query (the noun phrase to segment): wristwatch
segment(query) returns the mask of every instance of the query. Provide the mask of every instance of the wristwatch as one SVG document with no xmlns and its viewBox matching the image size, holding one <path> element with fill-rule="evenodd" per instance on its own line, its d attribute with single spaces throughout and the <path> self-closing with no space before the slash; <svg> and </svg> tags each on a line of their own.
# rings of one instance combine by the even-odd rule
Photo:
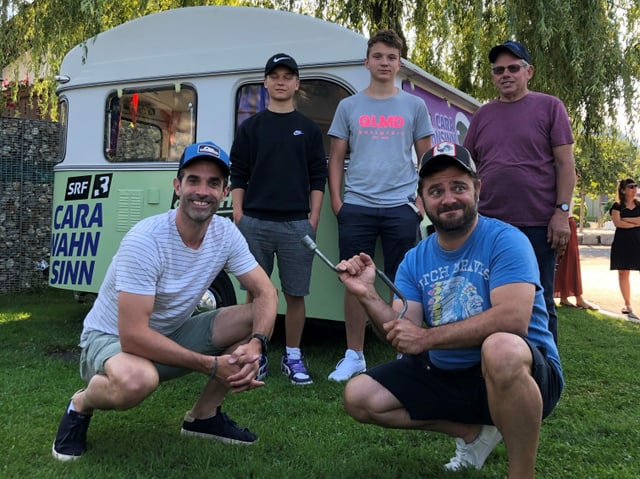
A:
<svg viewBox="0 0 640 479">
<path fill-rule="evenodd" d="M 555 207 L 560 209 L 560 210 L 564 212 L 568 212 L 569 210 L 569 205 L 566 203 L 562 203 L 560 204 L 556 204 Z"/>
<path fill-rule="evenodd" d="M 268 341 L 267 337 L 263 334 L 258 333 L 254 333 L 251 338 L 255 338 L 259 340 L 260 341 L 262 350 L 262 354 L 266 355 L 267 353 L 267 347 Z"/>
</svg>

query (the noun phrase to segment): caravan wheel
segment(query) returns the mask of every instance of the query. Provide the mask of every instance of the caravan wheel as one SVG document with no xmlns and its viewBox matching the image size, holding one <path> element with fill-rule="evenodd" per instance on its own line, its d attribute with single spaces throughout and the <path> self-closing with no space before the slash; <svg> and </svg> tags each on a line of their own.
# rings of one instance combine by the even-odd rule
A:
<svg viewBox="0 0 640 479">
<path fill-rule="evenodd" d="M 194 312 L 196 314 L 213 310 L 218 308 L 237 304 L 237 301 L 234 288 L 232 283 L 226 272 L 222 271 L 214 280 L 207 290 L 203 295 Z"/>
</svg>

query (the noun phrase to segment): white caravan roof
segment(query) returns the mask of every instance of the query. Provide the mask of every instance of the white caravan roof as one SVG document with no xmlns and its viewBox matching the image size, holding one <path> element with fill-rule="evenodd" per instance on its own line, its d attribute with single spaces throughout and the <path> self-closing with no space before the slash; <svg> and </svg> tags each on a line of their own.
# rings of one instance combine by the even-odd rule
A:
<svg viewBox="0 0 640 479">
<path fill-rule="evenodd" d="M 363 64 L 366 55 L 367 38 L 347 28 L 309 16 L 269 9 L 248 7 L 201 6 L 169 10 L 132 20 L 102 33 L 73 48 L 65 57 L 61 66 L 60 75 L 69 79 L 58 87 L 58 93 L 72 88 L 155 80 L 160 80 L 261 71 L 268 58 L 275 53 L 287 53 L 295 58 L 304 77 L 304 69 Z M 402 76 L 439 96 L 473 113 L 480 105 L 477 100 L 447 84 L 403 58 Z"/>
<path fill-rule="evenodd" d="M 102 33 L 71 50 L 64 58 L 60 74 L 71 78 L 62 88 L 90 84 L 173 77 L 184 77 L 247 71 L 255 71 L 258 66 L 262 68 L 272 54 L 284 52 L 293 56 L 301 68 L 308 66 L 362 63 L 366 55 L 367 38 L 341 26 L 308 16 L 268 9 L 245 7 L 203 6 L 169 10 L 132 20 Z"/>
</svg>

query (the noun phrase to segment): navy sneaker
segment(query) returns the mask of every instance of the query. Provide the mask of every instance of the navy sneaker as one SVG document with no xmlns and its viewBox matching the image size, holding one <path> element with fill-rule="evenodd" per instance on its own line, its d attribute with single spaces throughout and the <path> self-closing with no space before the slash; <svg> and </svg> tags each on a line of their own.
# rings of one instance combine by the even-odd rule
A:
<svg viewBox="0 0 640 479">
<path fill-rule="evenodd" d="M 267 357 L 264 353 L 260 355 L 259 364 L 259 368 L 258 373 L 256 377 L 256 380 L 260 381 L 264 381 L 268 375 L 269 370 Z"/>
<path fill-rule="evenodd" d="M 312 384 L 313 381 L 307 371 L 303 357 L 296 359 L 291 358 L 285 353 L 284 353 L 281 360 L 281 370 L 285 375 L 289 377 L 291 384 L 302 385 Z"/>
<path fill-rule="evenodd" d="M 78 460 L 87 449 L 86 438 L 87 431 L 92 416 L 81 414 L 75 411 L 70 411 L 67 405 L 67 409 L 62 417 L 52 449 L 53 457 L 61 461 Z"/>
<path fill-rule="evenodd" d="M 219 406 L 215 416 L 205 419 L 194 419 L 188 412 L 185 416 L 181 432 L 182 435 L 217 440 L 227 444 L 234 444 L 251 445 L 259 438 L 246 428 L 240 428 L 227 414 L 222 412 Z"/>
</svg>

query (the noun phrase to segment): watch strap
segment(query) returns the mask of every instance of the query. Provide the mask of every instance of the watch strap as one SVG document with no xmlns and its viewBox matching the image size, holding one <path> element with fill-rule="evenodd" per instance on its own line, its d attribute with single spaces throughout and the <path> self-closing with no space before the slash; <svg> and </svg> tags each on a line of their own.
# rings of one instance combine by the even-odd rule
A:
<svg viewBox="0 0 640 479">
<path fill-rule="evenodd" d="M 262 350 L 262 354 L 267 354 L 267 351 L 268 339 L 264 334 L 258 333 L 254 333 L 251 337 L 252 339 L 255 338 L 259 340 L 261 344 Z"/>
</svg>

